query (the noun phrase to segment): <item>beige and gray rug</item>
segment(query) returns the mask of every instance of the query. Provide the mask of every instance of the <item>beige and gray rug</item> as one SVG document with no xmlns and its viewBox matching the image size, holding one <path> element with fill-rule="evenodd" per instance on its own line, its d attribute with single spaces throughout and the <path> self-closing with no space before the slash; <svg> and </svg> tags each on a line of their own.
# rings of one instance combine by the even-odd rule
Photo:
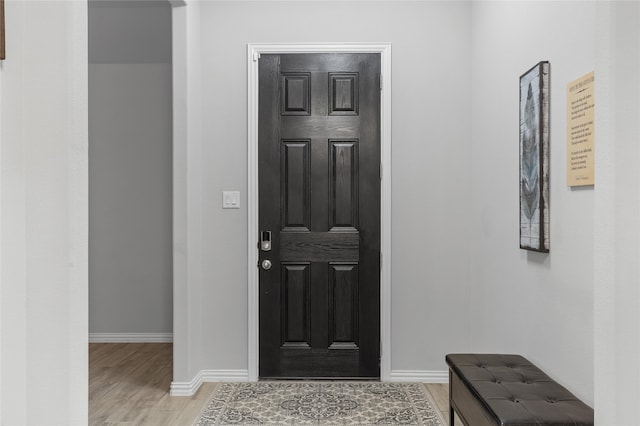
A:
<svg viewBox="0 0 640 426">
<path fill-rule="evenodd" d="M 198 426 L 213 425 L 411 425 L 444 426 L 444 422 L 424 385 L 420 383 L 337 382 L 288 382 L 222 383 L 218 386 L 203 412 L 194 424 Z"/>
</svg>

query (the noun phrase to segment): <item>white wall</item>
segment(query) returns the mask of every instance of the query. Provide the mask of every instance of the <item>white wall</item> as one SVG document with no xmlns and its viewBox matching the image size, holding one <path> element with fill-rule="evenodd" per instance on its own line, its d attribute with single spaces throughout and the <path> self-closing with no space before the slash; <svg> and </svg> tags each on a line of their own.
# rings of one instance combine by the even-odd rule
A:
<svg viewBox="0 0 640 426">
<path fill-rule="evenodd" d="M 635 219 L 639 210 L 636 146 L 613 145 L 621 132 L 630 145 L 637 139 L 637 81 L 637 5 L 621 3 L 561 2 L 193 2 L 173 12 L 184 19 L 179 39 L 181 83 L 183 113 L 174 155 L 184 167 L 176 181 L 181 239 L 176 242 L 176 263 L 180 268 L 175 288 L 176 382 L 189 381 L 201 370 L 246 371 L 246 211 L 220 209 L 220 191 L 239 188 L 246 206 L 246 43 L 380 41 L 393 43 L 392 371 L 445 371 L 444 353 L 460 351 L 514 352 L 525 355 L 591 405 L 598 404 L 602 420 L 618 415 L 619 424 L 637 424 L 638 369 L 629 368 L 629 379 L 621 379 L 627 352 L 637 358 L 639 343 L 637 312 L 637 245 Z M 551 61 L 551 254 L 539 254 L 518 249 L 518 76 L 542 59 Z M 596 188 L 571 189 L 566 186 L 566 83 L 597 69 L 597 110 L 623 111 L 632 118 L 619 122 L 598 151 Z M 601 101 L 613 81 L 621 85 L 607 106 Z M 624 156 L 620 169 L 612 155 Z M 609 55 L 618 61 L 609 71 Z"/>
<path fill-rule="evenodd" d="M 1 255 L 0 259 L 1 359 L 0 389 L 1 393 L 0 423 L 4 425 L 86 425 L 87 413 L 87 202 L 87 5 L 80 1 L 7 1 L 6 6 L 7 59 L 0 63 L 0 175 Z"/>
<path fill-rule="evenodd" d="M 640 368 L 636 362 L 640 357 L 640 247 L 640 173 L 638 166 L 640 155 L 640 85 L 638 78 L 640 71 L 640 5 L 635 2 L 614 2 L 597 4 L 597 47 L 598 55 L 596 67 L 596 168 L 594 263 L 595 375 L 596 389 L 595 393 L 596 423 L 604 425 L 640 425 Z"/>
<path fill-rule="evenodd" d="M 190 381 L 204 368 L 216 368 L 215 363 L 202 368 L 203 322 L 201 313 L 209 307 L 201 297 L 202 285 L 202 251 L 201 244 L 202 222 L 202 200 L 205 195 L 202 191 L 202 154 L 201 92 L 200 6 L 199 2 L 190 3 L 187 8 L 181 0 L 173 0 L 172 29 L 174 125 L 173 130 L 173 189 L 174 299 L 174 381 Z"/>
<path fill-rule="evenodd" d="M 89 6 L 89 86 L 90 246 L 89 330 L 93 340 L 107 338 L 168 339 L 172 330 L 172 183 L 171 40 L 171 8 L 167 1 L 90 1 Z"/>
<path fill-rule="evenodd" d="M 247 170 L 247 110 L 246 43 L 360 41 L 393 43 L 392 193 L 392 370 L 445 371 L 444 354 L 449 351 L 470 349 L 469 318 L 451 312 L 466 311 L 470 284 L 468 248 L 470 183 L 470 9 L 465 2 L 202 2 L 185 6 L 192 19 L 181 37 L 190 37 L 190 43 L 182 43 L 189 69 L 184 71 L 190 123 L 174 143 L 183 146 L 188 168 L 178 182 L 187 185 L 182 213 L 191 217 L 183 240 L 176 240 L 178 263 L 185 266 L 181 278 L 176 280 L 175 328 L 176 354 L 174 381 L 188 381 L 202 369 L 247 370 L 247 335 L 247 217 L 246 210 L 221 210 L 221 191 L 241 190 L 241 206 L 246 206 Z M 173 13 L 189 14 L 179 8 Z M 180 260 L 186 251 L 188 262 Z"/>
<path fill-rule="evenodd" d="M 518 353 L 524 355 L 591 405 L 594 401 L 593 316 L 593 262 L 594 188 L 572 189 L 566 186 L 566 84 L 595 68 L 595 7 L 593 2 L 472 2 L 472 63 L 472 179 L 471 228 L 473 308 L 465 318 L 473 324 L 474 352 Z M 549 60 L 551 65 L 550 206 L 550 254 L 540 254 L 519 249 L 518 82 L 518 77 L 541 60 Z"/>
</svg>

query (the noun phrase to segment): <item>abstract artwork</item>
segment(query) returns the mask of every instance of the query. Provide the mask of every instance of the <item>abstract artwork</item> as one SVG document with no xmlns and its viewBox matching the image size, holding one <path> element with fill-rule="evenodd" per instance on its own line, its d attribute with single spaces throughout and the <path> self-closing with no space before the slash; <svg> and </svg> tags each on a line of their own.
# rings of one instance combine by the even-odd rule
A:
<svg viewBox="0 0 640 426">
<path fill-rule="evenodd" d="M 6 55 L 5 54 L 5 25 L 4 0 L 0 0 L 0 60 L 4 60 Z"/>
<path fill-rule="evenodd" d="M 520 181 L 520 248 L 541 252 L 549 252 L 549 108 L 549 91 L 550 67 L 549 62 L 543 60 L 520 77 L 520 119 L 519 123 Z"/>
</svg>

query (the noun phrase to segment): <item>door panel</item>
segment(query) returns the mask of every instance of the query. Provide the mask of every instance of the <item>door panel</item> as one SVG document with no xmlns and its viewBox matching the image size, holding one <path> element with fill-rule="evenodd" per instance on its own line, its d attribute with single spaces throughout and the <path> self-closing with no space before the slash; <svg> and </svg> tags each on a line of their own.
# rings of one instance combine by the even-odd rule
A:
<svg viewBox="0 0 640 426">
<path fill-rule="evenodd" d="M 337 228 L 351 228 L 355 230 L 358 226 L 358 156 L 357 141 L 342 141 L 330 140 L 329 176 L 330 184 L 329 204 L 330 220 L 329 230 L 337 230 Z"/>
<path fill-rule="evenodd" d="M 310 294 L 310 286 L 309 263 L 304 263 L 298 264 L 294 263 L 282 262 L 282 272 L 283 276 L 282 281 L 282 326 L 283 346 L 303 348 L 310 348 L 310 302 L 309 298 Z"/>
<path fill-rule="evenodd" d="M 329 289 L 330 293 L 329 300 L 329 328 L 330 332 L 329 339 L 329 349 L 357 349 L 359 332 L 358 325 L 358 289 L 359 285 L 357 264 L 344 264 L 330 263 L 330 268 Z"/>
<path fill-rule="evenodd" d="M 272 249 L 260 253 L 260 262 L 268 258 L 274 267 L 260 270 L 260 377 L 379 377 L 380 265 L 380 97 L 379 88 L 380 56 L 376 54 L 289 54 L 285 55 L 263 55 L 260 59 L 259 100 L 259 219 L 261 231 L 272 231 Z"/>
<path fill-rule="evenodd" d="M 306 260 L 316 262 L 345 261 L 350 261 L 357 262 L 360 257 L 360 244 L 358 231 L 350 232 L 286 232 L 288 229 L 284 229 L 280 236 L 280 259 L 284 261 L 299 261 Z"/>
<path fill-rule="evenodd" d="M 309 140 L 291 141 L 283 140 L 281 146 L 282 154 L 280 163 L 281 167 L 281 178 L 282 186 L 281 190 L 282 206 L 282 219 L 283 231 L 304 230 L 309 231 L 310 223 L 310 157 Z"/>
</svg>

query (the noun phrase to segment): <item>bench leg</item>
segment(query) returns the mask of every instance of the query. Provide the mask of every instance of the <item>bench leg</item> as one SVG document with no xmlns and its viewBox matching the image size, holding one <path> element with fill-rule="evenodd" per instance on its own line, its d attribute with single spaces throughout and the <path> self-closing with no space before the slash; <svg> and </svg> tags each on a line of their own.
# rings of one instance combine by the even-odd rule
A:
<svg viewBox="0 0 640 426">
<path fill-rule="evenodd" d="M 450 426 L 454 426 L 455 420 L 455 413 L 453 408 L 450 404 L 450 423 L 449 421 Z"/>
</svg>

